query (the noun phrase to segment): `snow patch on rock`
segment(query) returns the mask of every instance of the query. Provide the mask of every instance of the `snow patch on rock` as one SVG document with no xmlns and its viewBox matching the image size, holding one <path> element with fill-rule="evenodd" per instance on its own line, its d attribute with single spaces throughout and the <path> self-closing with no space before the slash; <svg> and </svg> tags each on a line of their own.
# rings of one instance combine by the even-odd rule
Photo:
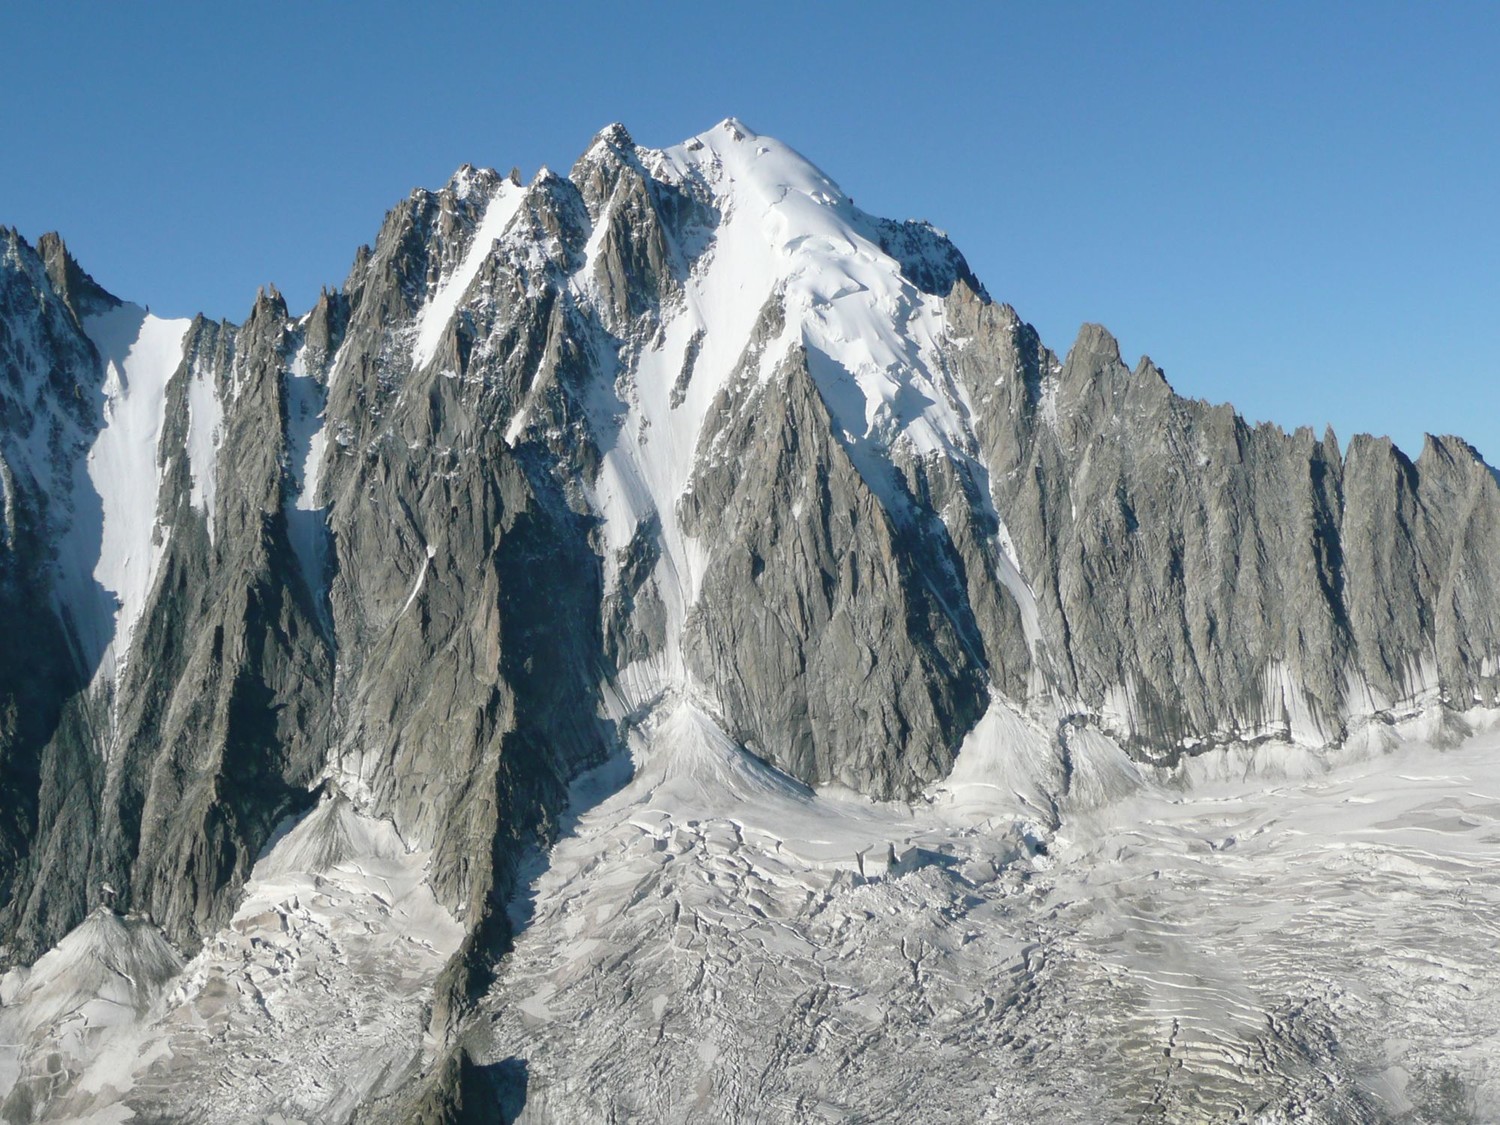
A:
<svg viewBox="0 0 1500 1125">
<path fill-rule="evenodd" d="M 128 303 L 85 319 L 84 327 L 104 363 L 103 424 L 88 452 L 83 471 L 75 475 L 73 494 L 74 522 L 61 554 L 65 575 L 59 587 L 86 654 L 97 655 L 97 677 L 114 680 L 126 661 L 135 628 L 144 609 L 169 532 L 156 519 L 163 472 L 159 451 L 167 382 L 181 364 L 189 320 L 164 320 Z"/>
<path fill-rule="evenodd" d="M 190 372 L 188 387 L 189 419 L 187 449 L 191 478 L 190 505 L 205 516 L 208 535 L 212 543 L 215 531 L 214 507 L 216 494 L 217 453 L 222 442 L 223 406 L 210 364 L 195 361 Z"/>
</svg>

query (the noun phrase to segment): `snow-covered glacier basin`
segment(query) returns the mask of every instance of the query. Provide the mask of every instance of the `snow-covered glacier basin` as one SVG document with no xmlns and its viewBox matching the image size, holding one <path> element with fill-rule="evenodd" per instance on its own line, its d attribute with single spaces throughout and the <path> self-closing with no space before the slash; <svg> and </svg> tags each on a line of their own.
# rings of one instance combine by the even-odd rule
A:
<svg viewBox="0 0 1500 1125">
<path fill-rule="evenodd" d="M 632 732 L 632 752 L 580 780 L 561 840 L 536 863 L 512 913 L 519 937 L 462 1045 L 474 1065 L 465 1099 L 486 1086 L 504 1121 L 1452 1122 L 1500 1120 L 1500 984 L 1493 970 L 1500 918 L 1500 733 L 1482 734 L 1445 749 L 1418 742 L 1331 766 L 1284 746 L 1199 760 L 1196 778 L 1144 774 L 1099 738 L 1072 740 L 1068 795 L 1050 806 L 1036 779 L 1046 748 L 1022 718 L 991 713 L 950 780 L 914 807 L 807 789 L 748 756 L 688 702 L 667 703 Z M 149 924 L 100 911 L 36 966 L 0 985 L 1 1083 L 34 1099 L 38 1120 L 348 1120 L 431 1059 L 422 1033 L 431 986 L 462 935 L 424 883 L 425 856 L 336 796 L 298 823 L 263 857 L 236 919 L 185 966 Z"/>
<path fill-rule="evenodd" d="M 1476 1121 L 1500 1119 L 1500 982 L 1495 973 L 1500 895 L 1500 737 L 1484 734 L 1449 750 L 1417 744 L 1327 769 L 1303 762 L 1296 779 L 1273 767 L 1187 784 L 1148 779 L 1101 802 L 1064 803 L 1055 827 L 1040 826 L 1024 800 L 996 801 L 988 818 L 946 793 L 916 810 L 797 789 L 746 759 L 688 710 L 643 733 L 634 779 L 584 812 L 534 881 L 521 937 L 470 1051 L 504 1075 L 527 1121 Z"/>
</svg>

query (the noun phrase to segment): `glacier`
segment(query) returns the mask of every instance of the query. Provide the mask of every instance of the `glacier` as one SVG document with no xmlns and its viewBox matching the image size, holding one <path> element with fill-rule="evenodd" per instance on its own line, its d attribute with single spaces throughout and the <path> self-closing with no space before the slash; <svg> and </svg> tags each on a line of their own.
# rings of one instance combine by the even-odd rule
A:
<svg viewBox="0 0 1500 1125">
<path fill-rule="evenodd" d="M 525 1110 L 516 1120 L 785 1121 L 1484 1121 L 1500 1113 L 1500 989 L 1492 972 L 1500 883 L 1491 860 L 1500 837 L 1500 739 L 1490 734 L 1444 750 L 1414 740 L 1396 753 L 1314 764 L 1295 777 L 1261 759 L 1232 776 L 1186 784 L 1141 775 L 1100 749 L 1088 766 L 1104 784 L 1045 830 L 1019 800 L 958 801 L 941 791 L 916 806 L 894 806 L 788 786 L 686 710 L 641 733 L 632 781 L 586 810 L 531 886 L 526 925 L 468 1049 L 488 1065 L 528 1059 Z"/>
</svg>

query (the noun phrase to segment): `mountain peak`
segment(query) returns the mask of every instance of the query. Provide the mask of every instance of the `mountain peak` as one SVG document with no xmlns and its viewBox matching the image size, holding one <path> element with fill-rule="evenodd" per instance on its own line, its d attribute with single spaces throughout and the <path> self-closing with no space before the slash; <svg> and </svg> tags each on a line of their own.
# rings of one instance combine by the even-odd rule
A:
<svg viewBox="0 0 1500 1125">
<path fill-rule="evenodd" d="M 617 121 L 607 125 L 596 134 L 594 141 L 595 146 L 602 144 L 621 149 L 626 149 L 635 147 L 634 139 L 624 124 Z"/>
<path fill-rule="evenodd" d="M 109 293 L 78 265 L 59 233 L 49 231 L 38 240 L 37 249 L 54 290 L 80 321 L 85 316 L 121 305 L 120 299 Z"/>
<path fill-rule="evenodd" d="M 343 290 L 296 320 L 268 286 L 242 326 L 167 321 L 128 305 L 77 322 L 68 309 L 100 297 L 56 235 L 33 247 L 0 230 L 0 629 L 0 741 L 17 767 L 0 776 L 0 967 L 55 946 L 27 975 L 0 977 L 0 1102 L 30 1119 L 408 1120 L 407 1095 L 448 1114 L 425 1069 L 453 1049 L 475 1049 L 475 1086 L 530 1065 L 535 1115 L 582 1121 L 632 1106 L 692 1105 L 697 1118 L 774 1116 L 797 1099 L 852 1115 L 967 1119 L 999 1098 L 1025 1105 L 1034 1062 L 1000 1046 L 1016 1034 L 1062 1042 L 1069 1056 L 1042 1080 L 1071 1100 L 1079 1073 L 1119 1102 L 1072 1113 L 1106 1121 L 1133 1114 L 1171 1059 L 1174 1091 L 1225 1075 L 1236 1106 L 1292 1098 L 1326 1043 L 1372 1044 L 1374 1062 L 1314 1076 L 1340 1096 L 1367 1076 L 1438 1066 L 1423 1037 L 1453 1012 L 1417 961 L 1407 981 L 1417 1018 L 1388 1031 L 1404 1004 L 1378 1006 L 1341 1041 L 1340 1012 L 1284 1019 L 1331 978 L 1282 974 L 1329 944 L 1286 945 L 1265 927 L 1263 859 L 1288 871 L 1277 919 L 1294 915 L 1322 858 L 1290 854 L 1271 807 L 1185 807 L 1192 779 L 1245 776 L 1248 799 L 1283 800 L 1273 769 L 1318 773 L 1346 744 L 1361 766 L 1401 736 L 1500 720 L 1500 489 L 1461 442 L 1433 437 L 1415 469 L 1387 440 L 1356 438 L 1349 457 L 1172 392 L 1148 357 L 1128 371 L 1109 332 L 1086 324 L 1064 365 L 1008 307 L 990 305 L 956 249 L 931 225 L 871 216 L 796 150 L 730 117 L 675 147 L 646 148 L 611 124 L 562 180 L 544 168 L 529 186 L 473 164 L 395 207 Z M 1439 781 L 1408 772 L 1361 813 L 1327 786 L 1340 864 L 1355 821 L 1424 855 L 1457 822 Z M 1231 880 L 1226 909 L 1251 923 L 1252 980 L 1217 926 L 1181 932 L 1212 864 Z M 1140 851 L 1136 886 L 1067 906 L 1144 822 L 1181 868 Z M 1040 968 L 1017 967 L 1013 931 L 1045 911 L 1061 920 Z M 1470 910 L 1452 915 L 1472 949 L 1448 980 L 1483 982 L 1494 951 Z M 786 1012 L 806 1009 L 835 1035 L 785 1068 Z M 1496 820 L 1470 801 L 1461 854 L 1478 855 Z M 1231 997 L 1233 1041 L 1202 1020 L 1203 995 Z M 1120 919 L 1141 910 L 1169 926 L 1146 948 Z M 1438 912 L 1481 866 L 1463 861 L 1430 898 Z M 964 1046 L 910 1015 L 924 992 Z M 1409 785 L 1414 820 L 1393 833 L 1387 798 Z M 1457 798 L 1494 789 L 1494 763 L 1447 794 Z M 138 916 L 86 911 L 117 888 Z M 1406 930 L 1374 934 L 1371 948 L 1405 948 Z M 719 1058 L 770 1077 L 743 1085 Z M 1213 991 L 1160 984 L 1201 974 Z M 1090 1027 L 1065 1022 L 1083 997 Z"/>
<path fill-rule="evenodd" d="M 466 200 L 474 195 L 489 195 L 500 178 L 495 170 L 474 165 L 466 162 L 459 167 L 450 179 L 445 189 L 460 200 Z"/>
<path fill-rule="evenodd" d="M 715 128 L 729 135 L 731 139 L 737 142 L 755 139 L 757 134 L 736 117 L 730 116 L 719 122 Z"/>
</svg>

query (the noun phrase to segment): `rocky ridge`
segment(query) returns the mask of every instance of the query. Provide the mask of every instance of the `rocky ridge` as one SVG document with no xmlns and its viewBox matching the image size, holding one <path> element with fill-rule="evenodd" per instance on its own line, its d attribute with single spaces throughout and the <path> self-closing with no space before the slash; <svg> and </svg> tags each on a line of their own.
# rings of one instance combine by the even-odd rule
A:
<svg viewBox="0 0 1500 1125">
<path fill-rule="evenodd" d="M 643 148 L 619 125 L 602 131 L 565 178 L 545 169 L 529 181 L 465 166 L 441 191 L 417 191 L 391 211 L 343 285 L 298 317 L 268 288 L 243 324 L 163 321 L 104 292 L 55 238 L 0 234 L 0 617 L 12 642 L 0 646 L 0 933 L 10 965 L 29 965 L 105 903 L 151 923 L 187 958 L 211 956 L 286 822 L 344 801 L 425 856 L 424 884 L 465 936 L 430 983 L 424 1041 L 367 1091 L 372 1121 L 463 1085 L 464 1064 L 449 1050 L 512 936 L 506 913 L 529 853 L 557 838 L 571 780 L 686 703 L 733 743 L 800 783 L 911 801 L 945 781 L 976 731 L 1020 715 L 1040 745 L 1020 771 L 1044 822 L 1078 785 L 1077 746 L 1100 738 L 1157 770 L 1236 748 L 1381 746 L 1416 715 L 1457 737 L 1500 690 L 1500 484 L 1475 451 L 1456 438 L 1430 438 L 1414 462 L 1386 440 L 1249 426 L 1229 408 L 1181 399 L 1149 359 L 1127 367 L 1108 332 L 1089 325 L 1061 358 L 1008 306 L 993 302 L 948 239 L 929 225 L 875 219 L 790 148 L 730 120 L 674 149 Z M 71 1080 L 35 1074 L 21 1058 L 6 1115 L 44 1118 Z"/>
</svg>

